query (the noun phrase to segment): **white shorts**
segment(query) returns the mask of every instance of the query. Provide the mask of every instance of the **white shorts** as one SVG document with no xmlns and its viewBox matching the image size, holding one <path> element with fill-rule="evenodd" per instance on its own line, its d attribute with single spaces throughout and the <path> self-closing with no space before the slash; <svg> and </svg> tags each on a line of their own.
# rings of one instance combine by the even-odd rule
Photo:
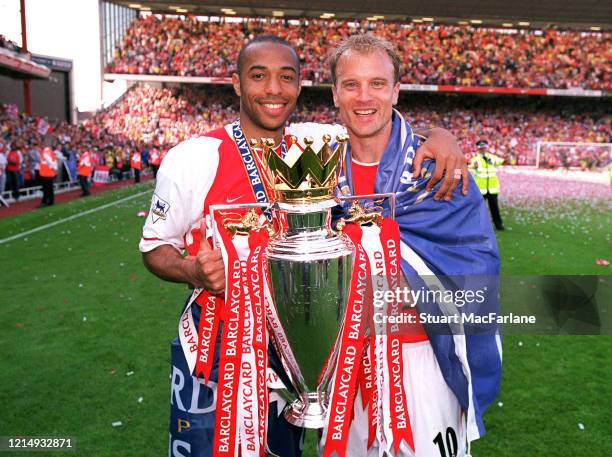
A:
<svg viewBox="0 0 612 457">
<path fill-rule="evenodd" d="M 428 340 L 423 342 L 403 344 L 404 386 L 407 397 L 407 402 L 415 449 L 414 453 L 407 445 L 405 451 L 399 450 L 397 457 L 465 457 L 466 439 L 462 410 L 455 396 L 443 378 L 432 348 Z M 352 457 L 377 457 L 383 454 L 376 439 L 371 449 L 367 450 L 368 427 L 367 422 L 367 411 L 362 408 L 361 393 L 358 391 L 354 409 L 354 419 L 351 425 L 347 444 L 346 455 Z"/>
</svg>

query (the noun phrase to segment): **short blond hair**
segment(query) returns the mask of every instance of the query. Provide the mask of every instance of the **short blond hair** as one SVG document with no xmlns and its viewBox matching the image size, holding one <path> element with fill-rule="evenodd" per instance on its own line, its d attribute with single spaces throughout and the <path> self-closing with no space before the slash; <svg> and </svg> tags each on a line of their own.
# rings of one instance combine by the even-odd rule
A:
<svg viewBox="0 0 612 457">
<path fill-rule="evenodd" d="M 399 82 L 401 60 L 394 46 L 388 41 L 375 36 L 371 34 L 357 34 L 351 36 L 340 43 L 338 47 L 332 50 L 328 58 L 328 63 L 330 67 L 332 82 L 335 86 L 337 79 L 336 71 L 338 62 L 341 56 L 347 51 L 352 50 L 362 53 L 370 53 L 379 50 L 387 54 L 391 60 L 394 68 L 394 83 Z"/>
</svg>

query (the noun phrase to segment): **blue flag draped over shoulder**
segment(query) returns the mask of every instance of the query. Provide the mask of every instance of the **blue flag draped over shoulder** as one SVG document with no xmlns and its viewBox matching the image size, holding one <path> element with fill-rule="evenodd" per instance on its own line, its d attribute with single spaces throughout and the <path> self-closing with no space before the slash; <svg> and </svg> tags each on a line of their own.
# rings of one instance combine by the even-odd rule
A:
<svg viewBox="0 0 612 457">
<path fill-rule="evenodd" d="M 407 278 L 430 276 L 441 277 L 499 277 L 499 256 L 496 241 L 484 200 L 470 175 L 469 194 L 463 197 L 458 189 L 450 201 L 434 201 L 433 196 L 439 184 L 428 194 L 424 189 L 435 167 L 435 162 L 425 160 L 420 178 L 412 179 L 412 161 L 419 142 L 409 125 L 398 112 L 394 111 L 392 119 L 392 134 L 378 166 L 375 188 L 375 193 L 394 193 L 396 197 L 395 217 L 400 227 L 401 239 L 402 271 Z M 470 334 L 466 332 L 430 332 L 427 327 L 429 339 L 444 377 L 467 415 L 467 437 L 470 442 L 484 434 L 482 415 L 498 393 L 501 373 L 501 341 L 498 334 Z M 350 157 L 347 157 L 347 181 L 351 184 Z"/>
</svg>

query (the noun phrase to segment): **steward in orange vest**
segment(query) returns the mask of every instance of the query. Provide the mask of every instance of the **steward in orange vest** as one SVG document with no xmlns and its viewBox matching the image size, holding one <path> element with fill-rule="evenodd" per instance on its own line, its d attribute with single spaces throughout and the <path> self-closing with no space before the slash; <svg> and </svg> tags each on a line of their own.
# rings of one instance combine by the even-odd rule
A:
<svg viewBox="0 0 612 457">
<path fill-rule="evenodd" d="M 43 195 L 40 207 L 49 206 L 54 205 L 54 179 L 57 173 L 58 165 L 56 155 L 53 149 L 49 147 L 45 147 L 43 150 L 41 155 L 40 168 L 39 172 L 42 186 Z"/>
<path fill-rule="evenodd" d="M 89 177 L 91 176 L 93 165 L 92 155 L 90 151 L 85 151 L 81 156 L 78 163 L 77 172 L 79 184 L 82 190 L 82 197 L 90 195 L 89 186 Z"/>
<path fill-rule="evenodd" d="M 154 177 L 155 179 L 157 174 L 161 160 L 161 157 L 160 152 L 157 148 L 150 149 L 149 163 L 153 171 Z"/>
<path fill-rule="evenodd" d="M 142 160 L 140 152 L 136 151 L 135 150 L 132 154 L 131 159 L 131 166 L 134 171 L 134 182 L 139 184 L 140 180 L 140 172 L 142 165 Z"/>
</svg>

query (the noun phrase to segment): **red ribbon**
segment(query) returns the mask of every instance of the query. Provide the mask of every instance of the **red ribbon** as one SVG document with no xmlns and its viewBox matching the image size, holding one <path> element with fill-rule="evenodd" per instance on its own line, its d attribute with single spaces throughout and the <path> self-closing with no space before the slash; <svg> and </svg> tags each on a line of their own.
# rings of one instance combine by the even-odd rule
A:
<svg viewBox="0 0 612 457">
<path fill-rule="evenodd" d="M 267 353 L 267 343 L 265 310 L 264 301 L 265 287 L 267 279 L 267 257 L 263 254 L 268 243 L 268 234 L 263 230 L 252 233 L 249 239 L 250 253 L 248 260 L 249 275 L 248 281 L 254 319 L 254 332 L 252 344 L 255 352 L 256 368 L 256 387 L 258 403 L 258 423 L 259 455 L 263 457 L 265 453 L 266 433 L 266 424 L 268 408 L 267 371 L 268 360 Z"/>
<path fill-rule="evenodd" d="M 197 359 L 193 376 L 201 377 L 206 384 L 209 380 L 213 362 L 220 310 L 222 303 L 222 299 L 206 290 L 203 290 L 195 301 L 200 307 L 200 319 L 198 329 Z"/>
<path fill-rule="evenodd" d="M 237 401 L 239 385 L 240 366 L 242 351 L 242 337 L 243 329 L 242 320 L 244 313 L 244 295 L 241 283 L 241 267 L 239 258 L 228 231 L 224 229 L 221 223 L 217 220 L 217 225 L 227 253 L 227 294 L 224 308 L 221 314 L 223 325 L 221 344 L 217 393 L 217 404 L 215 417 L 214 440 L 214 447 L 215 455 L 221 457 L 234 457 L 236 448 L 237 420 Z"/>
<path fill-rule="evenodd" d="M 347 306 L 342 327 L 338 360 L 329 407 L 326 439 L 324 446 L 323 457 L 327 457 L 335 453 L 340 457 L 344 457 L 346 449 L 349 428 L 353 409 L 357 378 L 360 366 L 363 346 L 362 323 L 362 314 L 365 304 L 366 285 L 369 280 L 370 270 L 368 258 L 361 244 L 362 231 L 359 226 L 349 224 L 344 231 L 349 237 L 355 246 L 355 256 Z"/>
<path fill-rule="evenodd" d="M 376 386 L 376 368 L 373 363 L 375 359 L 375 338 L 371 336 L 365 339 L 366 345 L 363 352 L 363 357 L 360 369 L 359 380 L 362 398 L 362 407 L 368 409 L 368 435 L 367 448 L 371 447 L 376 437 L 376 431 L 378 420 L 378 398 Z"/>
<path fill-rule="evenodd" d="M 197 340 L 197 356 L 193 374 L 196 377 L 201 377 L 206 384 L 209 380 L 212 367 L 220 314 L 223 303 L 222 297 L 212 295 L 208 290 L 202 290 L 195 301 L 200 307 L 200 319 L 198 327 Z M 187 249 L 190 256 L 196 256 L 200 243 L 208 243 L 207 239 L 201 239 L 200 230 L 192 230 L 193 241 L 190 244 L 186 243 Z"/>
<path fill-rule="evenodd" d="M 390 393 L 390 424 L 393 437 L 394 452 L 397 454 L 402 440 L 406 441 L 414 451 L 414 442 L 410 422 L 406 396 L 404 388 L 402 342 L 402 338 L 397 334 L 399 329 L 391 324 L 387 324 L 387 354 L 388 378 Z M 398 225 L 395 221 L 385 218 L 382 222 L 380 235 L 385 261 L 386 273 L 390 291 L 398 290 L 400 283 L 400 234 Z M 389 304 L 388 315 L 393 316 L 399 315 L 399 305 L 396 299 Z"/>
</svg>

